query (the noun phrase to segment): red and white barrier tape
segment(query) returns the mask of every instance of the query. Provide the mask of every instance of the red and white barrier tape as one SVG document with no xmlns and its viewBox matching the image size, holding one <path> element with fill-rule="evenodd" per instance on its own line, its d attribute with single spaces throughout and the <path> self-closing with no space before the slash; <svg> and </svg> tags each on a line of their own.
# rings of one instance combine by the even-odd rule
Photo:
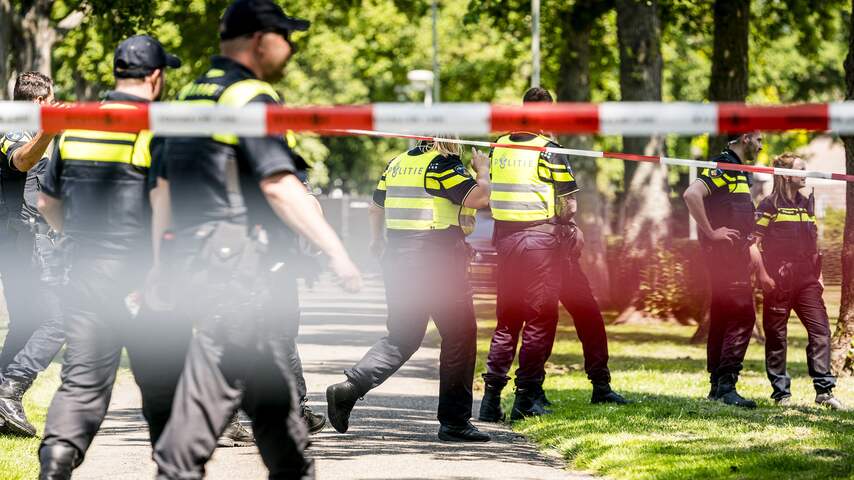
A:
<svg viewBox="0 0 854 480">
<path fill-rule="evenodd" d="M 163 135 L 209 135 L 213 133 L 233 133 L 246 136 L 281 134 L 287 131 L 313 131 L 337 129 L 393 130 L 407 133 L 430 134 L 487 135 L 492 132 L 539 130 L 560 134 L 648 135 L 673 133 L 686 135 L 735 133 L 755 130 L 780 131 L 799 129 L 854 134 L 854 102 L 771 106 L 752 106 L 740 104 L 727 104 L 632 102 L 609 102 L 598 104 L 531 104 L 524 106 L 494 106 L 487 103 L 451 103 L 434 105 L 381 103 L 360 106 L 312 107 L 286 107 L 271 105 L 252 105 L 242 108 L 171 103 L 152 103 L 136 109 L 100 109 L 97 104 L 79 104 L 69 107 L 40 106 L 29 102 L 0 102 L 0 131 L 21 129 L 53 132 L 68 129 L 89 129 L 119 131 L 153 130 Z"/>
<path fill-rule="evenodd" d="M 341 133 L 389 138 L 400 138 L 416 140 L 437 141 L 456 144 L 488 148 L 509 148 L 570 155 L 594 158 L 605 158 L 641 162 L 649 162 L 667 165 L 674 165 L 735 171 L 821 179 L 854 182 L 854 175 L 816 171 L 799 170 L 751 165 L 737 164 L 656 156 L 639 155 L 633 154 L 549 147 L 526 146 L 514 144 L 504 144 L 492 142 L 464 140 L 457 139 L 364 130 L 349 129 L 336 131 L 330 133 Z"/>
</svg>

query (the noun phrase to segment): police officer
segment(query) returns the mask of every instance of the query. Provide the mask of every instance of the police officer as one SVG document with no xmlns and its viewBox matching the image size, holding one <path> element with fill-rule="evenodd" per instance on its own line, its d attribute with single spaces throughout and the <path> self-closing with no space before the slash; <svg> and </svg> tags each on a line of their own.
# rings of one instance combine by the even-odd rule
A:
<svg viewBox="0 0 854 480">
<path fill-rule="evenodd" d="M 170 247 L 161 246 L 162 266 L 174 265 L 172 274 L 179 277 L 179 311 L 195 319 L 196 331 L 173 405 L 172 416 L 155 448 L 154 458 L 158 466 L 158 478 L 199 478 L 233 412 L 240 406 L 252 420 L 255 441 L 271 478 L 313 478 L 313 464 L 304 454 L 306 433 L 293 392 L 293 377 L 282 350 L 283 320 L 269 313 L 269 297 L 283 293 L 270 291 L 270 275 L 278 271 L 280 259 L 268 248 L 278 242 L 281 221 L 312 242 L 330 258 L 330 265 L 348 291 L 357 291 L 362 279 L 331 227 L 313 208 L 313 202 L 297 176 L 292 152 L 282 136 L 242 137 L 223 132 L 210 137 L 170 138 L 167 143 L 166 174 L 169 183 L 171 224 L 174 231 Z M 288 16 L 271 0 L 237 0 L 227 8 L 220 25 L 220 56 L 213 57 L 211 69 L 180 91 L 179 99 L 197 104 L 243 107 L 249 104 L 276 104 L 280 98 L 269 82 L 281 80 L 284 66 L 293 52 L 291 32 L 308 29 L 309 22 Z"/>
<path fill-rule="evenodd" d="M 621 395 L 611 389 L 610 383 L 611 377 L 608 365 L 608 341 L 603 317 L 598 303 L 593 294 L 587 277 L 580 263 L 580 257 L 584 243 L 583 233 L 574 221 L 565 227 L 565 245 L 560 258 L 561 285 L 559 297 L 560 302 L 572 317 L 577 334 L 582 345 L 585 371 L 593 386 L 591 403 L 605 403 L 624 404 L 628 403 Z M 545 398 L 544 403 L 547 407 L 550 402 Z"/>
<path fill-rule="evenodd" d="M 788 405 L 791 400 L 791 380 L 786 369 L 787 339 L 787 325 L 790 314 L 793 308 L 808 332 L 807 365 L 816 393 L 815 403 L 836 410 L 845 410 L 844 405 L 831 394 L 836 382 L 830 368 L 831 333 L 827 311 L 822 296 L 821 260 L 817 242 L 818 234 L 815 218 L 814 195 L 806 196 L 801 193 L 806 183 L 806 177 L 774 176 L 773 191 L 758 206 L 755 236 L 757 240 L 750 248 L 758 266 L 758 277 L 765 293 L 763 304 L 763 326 L 766 337 L 766 371 L 773 390 L 771 397 L 779 405 Z M 805 170 L 805 162 L 795 154 L 785 153 L 774 159 L 774 167 L 799 170 Z"/>
<path fill-rule="evenodd" d="M 36 430 L 27 418 L 21 401 L 23 396 L 38 374 L 46 368 L 64 343 L 61 311 L 57 292 L 49 283 L 57 272 L 50 268 L 53 261 L 53 237 L 47 224 L 37 210 L 37 197 L 47 164 L 45 153 L 55 135 L 42 132 L 15 131 L 0 136 L 0 177 L 6 213 L 0 216 L 0 265 L 10 319 L 9 329 L 0 358 L 0 427 L 0 431 L 27 436 L 35 436 Z M 16 78 L 13 98 L 18 101 L 30 101 L 40 104 L 53 103 L 53 87 L 50 78 L 38 72 L 25 72 Z"/>
<path fill-rule="evenodd" d="M 143 284 L 144 276 L 150 265 L 150 231 L 146 179 L 151 157 L 159 155 L 162 143 L 146 131 L 135 133 L 68 130 L 55 142 L 37 207 L 56 232 L 64 235 L 59 244 L 71 272 L 62 297 L 67 345 L 61 385 L 49 407 L 43 440 L 40 447 L 41 479 L 67 479 L 82 460 L 106 413 L 125 340 L 126 329 L 135 322 L 126 306 L 126 298 Z M 158 99 L 165 87 L 165 68 L 181 66 L 179 59 L 166 53 L 158 41 L 145 34 L 124 40 L 116 49 L 114 59 L 115 90 L 108 93 L 101 109 L 137 109 L 138 104 Z M 140 327 L 133 335 L 147 335 L 150 344 L 160 341 L 161 332 Z M 148 362 L 136 360 L 131 351 L 132 367 L 136 372 L 149 366 Z M 172 389 L 154 385 L 166 398 L 159 401 L 168 405 Z M 140 379 L 155 377 L 149 374 L 136 376 L 145 399 L 147 387 Z"/>
<path fill-rule="evenodd" d="M 473 161 L 478 176 L 476 181 L 461 163 L 458 146 L 439 142 L 423 142 L 412 149 L 395 157 L 387 166 L 374 193 L 371 215 L 373 252 L 381 254 L 388 308 L 387 335 L 380 340 L 352 367 L 345 372 L 347 379 L 326 389 L 330 424 L 342 434 L 348 430 L 350 413 L 357 400 L 392 376 L 420 348 L 430 317 L 434 321 L 442 338 L 440 358 L 440 387 L 438 413 L 440 441 L 475 442 L 490 441 L 490 436 L 471 425 L 472 386 L 476 352 L 476 324 L 471 291 L 467 276 L 468 252 L 465 235 L 473 230 L 475 209 L 487 207 L 489 195 L 488 164 L 485 154 L 475 153 Z M 388 231 L 387 248 L 382 233 L 383 223 Z"/>
<path fill-rule="evenodd" d="M 750 191 L 752 177 L 747 173 L 704 168 L 695 182 L 690 185 L 683 196 L 691 215 L 694 219 L 701 234 L 700 240 L 708 268 L 711 287 L 710 330 L 707 346 L 707 362 L 711 385 L 708 399 L 722 400 L 725 404 L 755 409 L 755 402 L 741 397 L 736 390 L 736 384 L 755 323 L 755 311 L 751 281 L 752 264 L 749 248 L 754 219 L 754 207 Z M 730 137 L 728 147 L 711 161 L 735 164 L 754 161 L 762 148 L 762 137 L 759 131 Z"/>
<path fill-rule="evenodd" d="M 558 317 L 558 300 L 561 280 L 559 271 L 563 225 L 568 225 L 576 211 L 575 193 L 578 188 L 567 157 L 534 150 L 496 147 L 492 150 L 491 169 L 492 189 L 490 203 L 495 224 L 494 239 L 498 255 L 497 302 L 497 324 L 493 335 L 487 360 L 487 371 L 484 375 L 485 392 L 481 406 L 481 419 L 487 421 L 501 420 L 500 401 L 501 391 L 509 380 L 508 373 L 513 362 L 520 333 L 522 342 L 519 351 L 519 367 L 516 373 L 516 395 L 510 419 L 546 414 L 542 387 L 545 377 L 544 365 L 550 354 L 555 336 Z M 499 138 L 496 143 L 535 147 L 559 146 L 549 138 L 539 133 L 515 132 Z M 524 102 L 552 102 L 552 98 L 546 89 L 535 87 L 525 93 Z"/>
</svg>

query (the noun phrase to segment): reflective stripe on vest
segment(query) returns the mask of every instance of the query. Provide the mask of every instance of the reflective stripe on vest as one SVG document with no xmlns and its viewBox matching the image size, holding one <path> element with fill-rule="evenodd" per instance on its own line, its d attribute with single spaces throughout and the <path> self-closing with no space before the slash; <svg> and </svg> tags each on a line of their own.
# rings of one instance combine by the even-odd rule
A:
<svg viewBox="0 0 854 480">
<path fill-rule="evenodd" d="M 153 136 L 152 132 L 144 130 L 137 134 L 117 132 L 84 130 L 66 130 L 60 138 L 59 143 L 60 155 L 63 161 L 80 161 L 120 163 L 142 168 L 149 168 L 151 164 L 151 159 L 149 146 Z M 133 109 L 138 108 L 132 105 L 117 103 L 101 105 L 101 109 Z"/>
<path fill-rule="evenodd" d="M 555 216 L 555 191 L 551 179 L 550 166 L 542 161 L 538 151 L 504 148 L 493 149 L 490 172 L 492 182 L 490 205 L 494 219 L 501 221 L 519 222 L 547 220 Z M 512 141 L 508 134 L 495 141 L 500 144 L 511 144 L 543 147 L 551 141 L 547 138 L 538 134 L 534 139 L 522 142 Z"/>
<path fill-rule="evenodd" d="M 418 231 L 443 230 L 453 226 L 460 226 L 465 234 L 473 232 L 475 211 L 461 206 L 443 198 L 432 195 L 425 190 L 426 174 L 430 165 L 439 154 L 434 150 L 417 155 L 410 155 L 406 152 L 393 159 L 386 172 L 385 220 L 387 229 Z"/>
</svg>

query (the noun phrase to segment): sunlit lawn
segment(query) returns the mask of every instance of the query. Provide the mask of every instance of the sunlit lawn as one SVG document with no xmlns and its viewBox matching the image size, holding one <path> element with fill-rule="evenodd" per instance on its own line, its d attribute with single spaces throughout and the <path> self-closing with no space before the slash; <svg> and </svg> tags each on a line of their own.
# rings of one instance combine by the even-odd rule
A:
<svg viewBox="0 0 854 480">
<path fill-rule="evenodd" d="M 583 371 L 581 348 L 569 318 L 563 316 L 545 387 L 549 398 L 555 403 L 552 415 L 516 423 L 514 428 L 564 457 L 572 469 L 580 469 L 618 479 L 761 478 L 776 479 L 805 478 L 854 478 L 854 413 L 831 412 L 813 406 L 814 393 L 805 362 L 806 332 L 794 316 L 790 323 L 789 373 L 793 376 L 793 408 L 777 408 L 769 398 L 771 391 L 764 373 L 763 346 L 752 342 L 738 388 L 744 395 L 759 401 L 759 408 L 749 412 L 706 400 L 708 376 L 705 370 L 705 346 L 688 344 L 695 327 L 660 325 L 607 326 L 614 388 L 635 403 L 625 407 L 590 405 L 590 385 Z M 478 374 L 482 372 L 494 321 L 494 308 L 487 296 L 478 305 L 480 329 Z M 854 379 L 842 379 L 834 393 L 848 405 L 854 405 Z M 839 287 L 826 293 L 833 324 L 838 313 Z M 512 387 L 504 391 L 504 408 L 509 411 L 513 398 Z"/>
</svg>

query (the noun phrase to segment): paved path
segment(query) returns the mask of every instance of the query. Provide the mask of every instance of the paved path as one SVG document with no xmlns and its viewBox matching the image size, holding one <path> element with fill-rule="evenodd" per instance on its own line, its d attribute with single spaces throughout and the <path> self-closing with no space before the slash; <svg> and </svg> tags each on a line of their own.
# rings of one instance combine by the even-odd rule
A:
<svg viewBox="0 0 854 480">
<path fill-rule="evenodd" d="M 438 424 L 435 418 L 438 388 L 438 348 L 422 348 L 395 376 L 358 403 L 351 419 L 350 432 L 341 436 L 329 428 L 313 437 L 309 453 L 317 461 L 317 479 L 543 479 L 577 479 L 590 477 L 565 471 L 560 460 L 542 455 L 528 441 L 504 427 L 479 425 L 494 436 L 493 443 L 466 445 L 439 442 L 436 436 Z M 324 387 L 343 378 L 342 371 L 356 361 L 384 332 L 386 310 L 381 283 L 373 279 L 359 296 L 348 296 L 326 282 L 309 291 L 303 290 L 303 324 L 299 342 L 309 386 L 311 405 L 325 413 Z M 129 375 L 123 375 L 117 384 L 108 416 L 85 461 L 75 475 L 75 479 L 152 479 L 155 472 L 144 422 L 140 416 L 138 390 Z M 207 469 L 209 480 L 265 479 L 265 469 L 253 447 L 217 450 Z"/>
</svg>

